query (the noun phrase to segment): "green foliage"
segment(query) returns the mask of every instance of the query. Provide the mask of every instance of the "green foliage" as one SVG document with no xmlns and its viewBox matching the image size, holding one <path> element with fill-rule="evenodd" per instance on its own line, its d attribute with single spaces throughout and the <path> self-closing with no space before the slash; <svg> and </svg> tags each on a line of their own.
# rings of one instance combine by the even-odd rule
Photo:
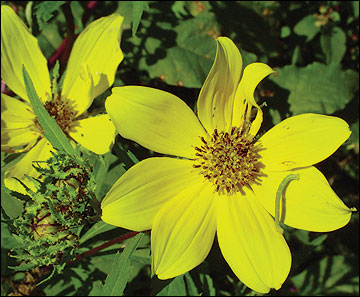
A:
<svg viewBox="0 0 360 297">
<path fill-rule="evenodd" d="M 72 146 L 69 142 L 66 136 L 57 123 L 55 119 L 50 116 L 36 93 L 33 83 L 24 65 L 23 68 L 23 73 L 24 81 L 28 96 L 33 108 L 35 114 L 39 123 L 44 130 L 44 134 L 45 136 L 53 146 L 55 148 L 73 156 L 77 156 L 78 154 L 76 150 Z M 56 81 L 56 75 L 54 81 Z"/>
<path fill-rule="evenodd" d="M 340 65 L 333 63 L 329 65 L 325 65 L 317 62 L 315 62 L 304 67 L 298 67 L 294 65 L 288 65 L 282 68 L 276 70 L 279 74 L 270 78 L 282 88 L 290 91 L 288 102 L 290 105 L 290 110 L 294 115 L 309 112 L 328 114 L 332 114 L 337 111 L 343 109 L 351 101 L 358 90 L 358 73 L 350 69 L 343 71 Z"/>
<path fill-rule="evenodd" d="M 67 1 L 39 1 L 35 6 L 35 10 L 36 10 L 35 14 L 37 19 L 38 27 L 39 25 L 39 30 L 41 30 L 47 25 L 49 21 L 53 16 L 55 12 L 58 12 L 59 8 Z"/>
<path fill-rule="evenodd" d="M 131 257 L 138 246 L 140 242 L 143 237 L 143 233 L 140 233 L 130 240 L 126 246 L 123 252 L 117 253 L 112 264 L 111 270 L 107 277 L 103 286 L 99 290 L 99 296 L 116 296 L 123 295 L 124 290 L 127 283 L 129 279 L 131 271 L 133 268 L 131 261 Z"/>
<path fill-rule="evenodd" d="M 53 273 L 61 273 L 67 261 L 74 258 L 74 253 L 79 243 L 79 236 L 73 232 L 90 219 L 88 213 L 91 205 L 95 208 L 90 210 L 95 214 L 94 210 L 99 211 L 99 206 L 93 200 L 93 194 L 95 187 L 94 178 L 88 169 L 90 165 L 83 159 L 74 159 L 68 155 L 52 152 L 52 157 L 45 162 L 33 166 L 43 177 L 43 181 L 39 181 L 33 178 L 29 177 L 36 189 L 34 191 L 25 186 L 29 196 L 22 195 L 25 202 L 22 214 L 14 219 L 8 219 L 9 228 L 17 240 L 17 244 L 12 249 L 14 253 L 10 255 L 22 261 L 22 265 L 11 267 L 15 271 L 28 270 L 43 266 L 52 267 Z"/>
<path fill-rule="evenodd" d="M 79 33 L 93 20 L 116 12 L 124 16 L 121 48 L 125 57 L 117 70 L 114 86 L 143 85 L 165 90 L 178 96 L 193 108 L 202 85 L 215 58 L 216 46 L 215 37 L 229 36 L 241 50 L 244 66 L 256 61 L 266 63 L 277 71 L 264 80 L 257 89 L 255 97 L 259 104 L 266 103 L 261 134 L 288 116 L 310 112 L 338 116 L 349 122 L 352 134 L 346 144 L 327 160 L 317 165 L 329 181 L 334 190 L 348 207 L 358 207 L 359 171 L 359 102 L 358 97 L 359 75 L 359 1 L 353 1 L 142 1 L 71 1 L 69 6 L 76 26 L 75 33 Z M 138 161 L 158 155 L 118 135 L 111 152 L 98 157 L 79 147 L 74 148 L 51 116 L 44 109 L 33 88 L 33 83 L 24 70 L 24 78 L 31 103 L 48 140 L 60 151 L 47 163 L 33 163 L 47 177 L 42 182 L 34 180 L 38 190 L 27 195 L 11 192 L 3 186 L 4 172 L 21 159 L 22 155 L 2 152 L 1 198 L 2 212 L 2 251 L 1 255 L 2 295 L 27 293 L 50 296 L 117 296 L 121 295 L 182 296 L 216 296 L 257 295 L 237 279 L 223 258 L 216 240 L 209 255 L 203 263 L 189 272 L 170 280 L 161 281 L 151 274 L 150 233 L 145 231 L 129 239 L 128 231 L 99 221 L 98 204 L 118 178 Z M 294 229 L 283 225 L 284 235 L 292 253 L 292 267 L 288 278 L 279 291 L 272 290 L 268 295 L 306 296 L 311 295 L 359 295 L 359 215 L 354 213 L 348 225 L 339 230 L 325 234 Z M 19 15 L 30 26 L 47 60 L 54 55 L 66 36 L 67 24 L 62 7 L 65 1 L 39 1 L 35 2 L 8 2 L 16 7 Z M 95 100 L 88 113 L 95 114 L 104 112 L 104 100 L 110 93 L 110 89 Z M 52 70 L 52 95 L 61 93 L 59 69 L 55 66 Z M 56 272 L 51 279 L 39 285 L 41 281 L 47 279 L 52 271 Z"/>
</svg>

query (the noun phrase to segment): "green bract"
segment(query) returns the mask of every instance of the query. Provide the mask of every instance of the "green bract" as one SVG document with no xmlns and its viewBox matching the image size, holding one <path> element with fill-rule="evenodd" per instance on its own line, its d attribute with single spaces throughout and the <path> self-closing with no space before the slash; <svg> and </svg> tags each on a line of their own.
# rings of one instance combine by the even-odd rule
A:
<svg viewBox="0 0 360 297">
<path fill-rule="evenodd" d="M 94 194 L 95 190 L 95 181 L 89 165 L 84 158 L 76 159 L 64 153 L 52 153 L 52 157 L 45 162 L 37 162 L 33 167 L 44 177 L 42 181 L 29 177 L 35 186 L 36 192 L 25 186 L 29 196 L 25 204 L 24 212 L 18 218 L 14 219 L 12 231 L 19 242 L 19 246 L 13 249 L 13 256 L 21 260 L 23 264 L 12 268 L 16 270 L 28 270 L 36 267 L 53 265 L 55 272 L 60 272 L 64 267 L 67 261 L 72 259 L 80 241 L 77 232 L 79 227 L 94 219 L 94 215 L 99 208 Z"/>
</svg>

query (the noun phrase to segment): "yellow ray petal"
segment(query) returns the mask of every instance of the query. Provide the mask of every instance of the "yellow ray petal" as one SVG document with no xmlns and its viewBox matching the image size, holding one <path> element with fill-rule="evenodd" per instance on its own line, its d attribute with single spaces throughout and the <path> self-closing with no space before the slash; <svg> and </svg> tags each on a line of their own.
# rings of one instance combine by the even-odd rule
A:
<svg viewBox="0 0 360 297">
<path fill-rule="evenodd" d="M 229 38 L 223 37 L 219 37 L 217 40 L 217 50 L 215 60 L 209 73 L 201 89 L 197 103 L 198 115 L 201 122 L 208 132 L 211 133 L 216 128 L 220 130 L 229 130 L 231 127 L 232 112 L 234 96 L 239 83 L 242 67 L 242 60 L 241 55 L 237 47 Z"/>
<path fill-rule="evenodd" d="M 306 167 L 317 163 L 325 159 L 335 152 L 344 141 L 350 136 L 351 132 L 347 123 L 343 120 L 337 117 L 314 114 L 309 113 L 291 117 L 278 124 L 268 131 L 260 138 L 258 142 L 262 147 L 260 154 L 263 159 L 263 163 L 266 164 L 267 170 L 289 170 L 298 167 Z"/>
<path fill-rule="evenodd" d="M 115 183 L 102 202 L 102 220 L 107 223 L 128 229 L 139 231 L 151 229 L 155 215 L 164 203 L 175 196 L 186 187 L 196 182 L 201 178 L 193 172 L 192 161 L 163 157 L 160 158 L 149 158 L 138 163 L 132 167 Z"/>
<path fill-rule="evenodd" d="M 97 154 L 104 154 L 108 152 L 111 148 L 114 142 L 115 137 L 116 133 L 115 128 L 107 114 L 97 116 L 79 120 L 73 130 L 70 131 L 69 134 L 73 139 L 82 145 L 89 150 Z"/>
<path fill-rule="evenodd" d="M 256 102 L 254 98 L 254 93 L 255 89 L 262 79 L 263 79 L 268 75 L 274 72 L 268 65 L 261 63 L 253 63 L 244 68 L 244 72 L 235 96 L 233 112 L 232 125 L 239 127 L 246 121 L 251 119 L 245 117 L 248 115 L 250 115 L 251 107 L 255 107 L 257 110 L 256 116 L 251 125 L 250 132 L 251 135 L 255 136 L 260 128 L 263 118 L 263 114 L 260 108 Z"/>
<path fill-rule="evenodd" d="M 120 48 L 121 25 L 123 21 L 123 17 L 117 14 L 112 15 L 98 19 L 90 24 L 79 36 L 75 42 L 71 52 L 64 81 L 62 92 L 62 97 L 74 101 L 74 107 L 80 115 L 90 106 L 94 98 L 103 92 L 113 84 L 116 70 L 123 58 L 123 54 Z"/>
<path fill-rule="evenodd" d="M 24 64 L 30 76 L 40 100 L 45 102 L 51 94 L 49 73 L 47 66 L 47 62 L 38 45 L 37 40 L 29 31 L 20 18 L 16 14 L 12 8 L 3 4 L 1 7 L 1 74 L 2 78 L 12 91 L 13 91 L 22 98 L 28 101 L 22 71 L 22 67 Z"/>
<path fill-rule="evenodd" d="M 118 132 L 124 137 L 132 140 L 151 150 L 161 153 L 191 158 L 195 156 L 195 151 L 194 147 L 201 144 L 200 136 L 207 138 L 207 135 L 197 118 L 190 108 L 180 99 L 174 95 L 163 91 L 147 87 L 133 86 L 112 88 L 113 94 L 107 98 L 105 105 L 107 112 L 112 120 Z"/>
<path fill-rule="evenodd" d="M 35 146 L 26 153 L 24 155 L 20 161 L 19 161 L 13 166 L 7 169 L 4 174 L 4 184 L 8 189 L 19 192 L 25 194 L 27 193 L 23 186 L 19 182 L 12 177 L 16 177 L 20 180 L 31 189 L 35 191 L 35 189 L 30 180 L 24 176 L 25 174 L 36 178 L 39 177 L 39 173 L 34 169 L 32 165 L 34 161 L 45 161 L 51 157 L 50 149 L 51 150 L 53 149 L 51 145 L 46 138 L 42 138 Z"/>
<path fill-rule="evenodd" d="M 256 200 L 250 190 L 246 190 L 246 195 L 222 196 L 218 203 L 217 224 L 217 234 L 221 251 L 225 259 L 234 272 L 243 283 L 253 290 L 263 293 L 267 293 L 272 288 L 279 289 L 287 277 L 291 266 L 291 256 L 290 251 L 283 236 L 276 230 L 274 220 Z"/>
<path fill-rule="evenodd" d="M 212 246 L 216 230 L 216 198 L 210 183 L 199 182 L 188 187 L 164 205 L 155 217 L 151 235 L 153 263 L 153 269 L 160 279 L 166 279 L 178 276 L 192 269 L 204 261 Z"/>
<path fill-rule="evenodd" d="M 285 224 L 295 228 L 318 232 L 323 232 L 332 231 L 342 227 L 348 223 L 351 216 L 351 212 L 330 187 L 326 179 L 320 171 L 311 166 L 303 169 L 280 172 L 267 172 L 268 176 L 263 178 L 261 185 L 253 185 L 252 187 L 257 198 L 270 214 L 274 216 L 275 208 L 275 199 L 279 184 L 287 175 L 291 173 L 300 175 L 300 179 L 289 182 L 285 192 L 285 198 L 282 198 L 280 210 L 280 218 Z"/>
<path fill-rule="evenodd" d="M 18 152 L 26 150 L 33 146 L 41 134 L 35 127 L 35 116 L 29 104 L 26 103 L 1 93 L 1 146 L 3 150 L 7 150 L 15 152 Z M 22 146 L 26 146 L 25 148 L 21 148 Z"/>
</svg>

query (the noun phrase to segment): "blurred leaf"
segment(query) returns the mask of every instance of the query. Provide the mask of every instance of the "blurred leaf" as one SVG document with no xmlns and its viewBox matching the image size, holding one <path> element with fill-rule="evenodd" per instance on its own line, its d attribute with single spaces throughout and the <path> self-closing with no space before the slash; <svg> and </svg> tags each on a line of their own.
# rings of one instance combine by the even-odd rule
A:
<svg viewBox="0 0 360 297">
<path fill-rule="evenodd" d="M 53 17 L 54 13 L 58 11 L 59 9 L 66 1 L 38 1 L 35 6 L 34 4 L 35 9 L 35 13 L 40 31 L 46 26 L 49 20 Z"/>
<path fill-rule="evenodd" d="M 294 276 L 291 279 L 300 294 L 301 295 L 305 296 L 309 294 L 314 295 L 338 295 L 340 296 L 345 294 L 350 295 L 359 295 L 359 284 L 358 271 L 354 271 L 346 260 L 344 256 L 340 255 L 335 256 L 322 258 L 309 266 L 309 268 Z"/>
<path fill-rule="evenodd" d="M 1 245 L 2 249 L 11 249 L 16 247 L 19 246 L 19 242 L 17 241 L 16 237 L 12 236 L 11 232 L 10 232 L 8 227 L 6 223 L 1 222 Z"/>
<path fill-rule="evenodd" d="M 351 124 L 350 127 L 350 129 L 352 132 L 347 142 L 349 143 L 348 147 L 355 150 L 356 153 L 359 154 L 359 120 L 358 118 L 356 122 Z"/>
<path fill-rule="evenodd" d="M 294 115 L 304 113 L 310 112 L 326 114 L 331 114 L 338 110 L 342 110 L 345 106 L 353 97 L 358 88 L 358 73 L 352 70 L 342 71 L 340 65 L 336 64 L 324 65 L 316 62 L 305 67 L 300 68 L 293 65 L 286 66 L 282 68 L 277 69 L 278 75 L 269 77 L 281 87 L 290 91 L 288 102 L 290 105 L 290 109 Z"/>
<path fill-rule="evenodd" d="M 200 274 L 200 279 L 203 285 L 203 287 L 204 295 L 209 296 L 216 296 L 216 292 L 212 278 L 207 274 Z"/>
<path fill-rule="evenodd" d="M 239 45 L 240 48 L 252 53 L 253 53 L 262 58 L 262 62 L 266 63 L 268 58 L 278 56 L 281 49 L 278 34 L 274 32 L 265 16 L 268 13 L 272 13 L 280 3 L 273 1 L 208 1 L 211 5 L 217 21 L 221 30 L 221 35 L 230 37 L 235 42 Z"/>
<path fill-rule="evenodd" d="M 338 27 L 334 27 L 331 31 L 321 34 L 320 39 L 320 41 L 321 47 L 326 57 L 326 62 L 327 64 L 334 63 L 340 63 L 346 51 L 346 36 L 344 32 Z"/>
<path fill-rule="evenodd" d="M 359 15 L 359 1 L 351 1 L 351 2 L 353 6 L 353 12 L 355 17 L 358 17 Z"/>
<path fill-rule="evenodd" d="M 289 36 L 291 33 L 291 31 L 289 27 L 287 26 L 285 26 L 281 28 L 280 38 L 281 36 L 281 38 L 285 38 Z"/>
<path fill-rule="evenodd" d="M 11 195 L 11 191 L 4 186 L 4 174 L 6 170 L 14 165 L 14 163 L 18 162 L 21 157 L 16 158 L 16 159 L 9 162 L 5 163 L 5 153 L 1 151 L 1 206 L 6 215 L 11 219 L 18 217 L 23 211 L 23 201 L 19 200 L 15 196 Z"/>
<path fill-rule="evenodd" d="M 303 35 L 306 36 L 306 42 L 310 41 L 314 38 L 316 34 L 320 32 L 320 31 L 319 27 L 315 26 L 315 22 L 316 20 L 313 15 L 308 15 L 301 20 L 296 24 L 294 28 L 294 32 L 299 35 Z"/>
<path fill-rule="evenodd" d="M 181 19 L 189 13 L 185 10 L 186 2 L 184 1 L 174 1 L 174 3 L 171 7 L 172 12 L 173 12 L 178 19 Z"/>
<path fill-rule="evenodd" d="M 111 271 L 107 277 L 104 285 L 102 289 L 101 296 L 121 296 L 124 290 L 129 279 L 130 274 L 133 268 L 131 261 L 131 257 L 134 252 L 139 244 L 144 234 L 139 232 L 133 239 L 127 241 L 127 244 L 125 248 L 121 253 L 117 253 L 112 265 Z"/>
</svg>

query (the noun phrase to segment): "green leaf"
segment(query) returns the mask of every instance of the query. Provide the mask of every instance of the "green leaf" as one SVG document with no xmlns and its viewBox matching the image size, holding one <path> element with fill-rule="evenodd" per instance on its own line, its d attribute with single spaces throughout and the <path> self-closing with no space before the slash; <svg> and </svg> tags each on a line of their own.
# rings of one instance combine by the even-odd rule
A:
<svg viewBox="0 0 360 297">
<path fill-rule="evenodd" d="M 303 35 L 306 36 L 306 42 L 308 42 L 312 40 L 320 30 L 319 27 L 315 26 L 315 22 L 316 20 L 313 15 L 308 15 L 301 20 L 296 24 L 294 28 L 294 32 L 299 35 Z"/>
<path fill-rule="evenodd" d="M 185 296 L 187 295 L 185 282 L 184 279 L 184 275 L 179 275 L 181 276 L 176 277 L 169 282 L 156 296 Z"/>
<path fill-rule="evenodd" d="M 36 4 L 35 8 L 36 12 L 35 12 L 39 27 L 40 32 L 45 26 L 46 26 L 48 21 L 53 17 L 54 12 L 59 10 L 59 8 L 67 1 L 41 1 Z"/>
<path fill-rule="evenodd" d="M 340 295 L 338 296 L 347 295 L 359 295 L 359 283 L 358 272 L 349 265 L 346 258 L 341 255 L 322 257 L 319 261 L 314 262 L 305 270 L 291 278 L 293 283 L 301 294 L 305 296 L 309 294 L 314 295 L 319 295 L 323 296 L 328 295 Z M 358 259 L 354 259 L 352 260 L 358 263 Z"/>
<path fill-rule="evenodd" d="M 79 239 L 80 244 L 82 244 L 86 242 L 88 240 L 99 234 L 103 233 L 112 229 L 116 228 L 117 227 L 106 223 L 102 221 L 100 221 L 96 223 Z"/>
<path fill-rule="evenodd" d="M 219 29 L 214 16 L 210 14 L 202 14 L 194 18 L 183 21 L 174 28 L 171 24 L 158 22 L 154 29 L 148 25 L 147 31 L 157 30 L 158 32 L 151 32 L 151 36 L 147 37 L 145 43 L 139 63 L 139 68 L 146 70 L 151 78 L 160 78 L 168 84 L 197 88 L 201 87 L 212 65 L 216 50 L 216 43 L 215 38 Z M 159 38 L 151 37 L 156 34 L 160 35 Z M 136 41 L 140 46 L 141 40 Z M 164 33 L 168 39 L 164 40 Z"/>
<path fill-rule="evenodd" d="M 288 102 L 290 105 L 290 110 L 294 115 L 309 112 L 328 114 L 333 114 L 335 111 L 342 110 L 348 102 L 350 102 L 358 88 L 358 73 L 352 70 L 343 71 L 339 64 L 324 65 L 316 62 L 301 68 L 291 65 L 276 69 L 279 75 L 270 77 L 273 81 L 281 87 L 290 91 Z"/>
<path fill-rule="evenodd" d="M 23 68 L 23 73 L 24 81 L 28 97 L 31 103 L 35 114 L 40 124 L 44 130 L 44 134 L 53 147 L 61 151 L 63 150 L 70 155 L 74 156 L 78 156 L 78 152 L 72 147 L 68 140 L 66 136 L 57 123 L 55 119 L 50 116 L 37 95 L 32 81 L 24 65 Z"/>
<path fill-rule="evenodd" d="M 334 27 L 331 31 L 321 34 L 320 41 L 322 50 L 324 53 L 326 57 L 326 62 L 327 64 L 334 63 L 340 63 L 346 51 L 346 36 L 344 32 L 338 27 Z"/>
<path fill-rule="evenodd" d="M 148 5 L 147 1 L 131 1 L 132 5 L 132 36 L 135 36 L 137 30 L 140 23 L 141 19 L 144 9 L 148 7 Z"/>
<path fill-rule="evenodd" d="M 188 295 L 193 296 L 199 296 L 199 293 L 195 283 L 191 276 L 189 272 L 188 272 L 184 274 L 186 286 L 188 293 Z M 200 274 L 200 277 L 204 275 Z"/>
<path fill-rule="evenodd" d="M 133 238 L 127 241 L 127 244 L 125 248 L 121 253 L 117 253 L 113 262 L 112 265 L 111 271 L 106 278 L 105 283 L 102 289 L 101 296 L 121 296 L 124 290 L 129 279 L 130 274 L 133 268 L 131 261 L 131 257 L 134 252 L 135 251 L 144 235 L 143 233 L 139 233 Z"/>
<path fill-rule="evenodd" d="M 9 218 L 12 219 L 17 217 L 23 212 L 24 208 L 23 206 L 24 202 L 18 199 L 13 195 L 12 195 L 10 190 L 4 186 L 4 176 L 5 172 L 8 168 L 13 166 L 18 160 L 23 157 L 19 157 L 7 163 L 5 163 L 5 153 L 1 151 L 1 205 L 2 209 Z"/>
</svg>

